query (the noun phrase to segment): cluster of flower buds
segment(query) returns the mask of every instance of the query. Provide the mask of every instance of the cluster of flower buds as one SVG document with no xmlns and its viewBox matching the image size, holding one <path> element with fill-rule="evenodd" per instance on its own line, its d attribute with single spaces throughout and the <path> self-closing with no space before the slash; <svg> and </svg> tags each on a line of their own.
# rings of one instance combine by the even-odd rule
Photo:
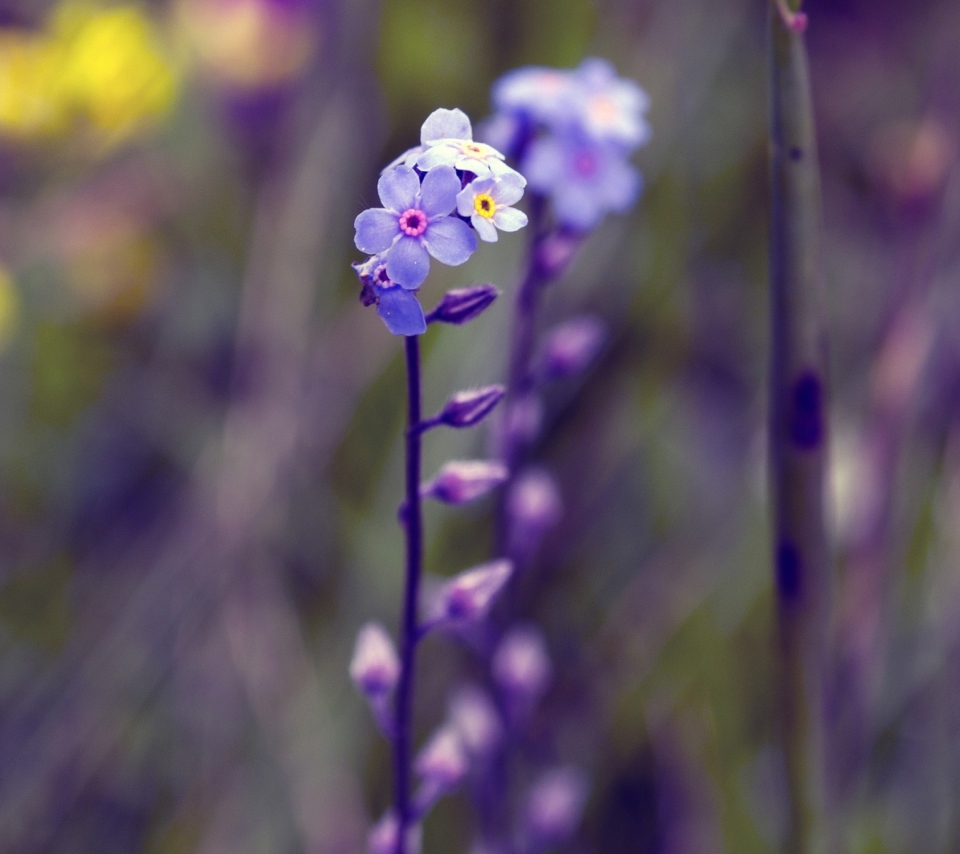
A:
<svg viewBox="0 0 960 854">
<path fill-rule="evenodd" d="M 644 115 L 649 107 L 649 97 L 635 82 L 618 77 L 611 64 L 601 59 L 591 57 L 574 70 L 534 67 L 520 68 L 504 75 L 493 87 L 493 101 L 496 112 L 486 129 L 486 138 L 519 164 L 533 191 L 549 199 L 558 224 L 575 232 L 585 232 L 595 227 L 607 212 L 624 212 L 633 204 L 641 188 L 640 175 L 628 161 L 629 154 L 649 140 L 650 130 Z"/>
<path fill-rule="evenodd" d="M 478 247 L 478 239 L 496 243 L 499 231 L 513 232 L 528 224 L 526 215 L 512 206 L 522 198 L 527 179 L 504 162 L 504 154 L 487 144 L 474 141 L 470 119 L 459 109 L 437 109 L 426 119 L 421 130 L 421 144 L 407 151 L 385 169 L 378 182 L 378 194 L 383 207 L 366 209 L 355 220 L 355 245 L 371 257 L 353 265 L 361 279 L 363 304 L 374 304 L 390 332 L 397 335 L 421 335 L 428 325 L 416 293 L 428 275 L 431 258 L 453 267 L 465 263 Z M 465 322 L 463 301 L 457 311 L 441 302 L 431 319 L 454 323 Z M 482 303 L 490 291 L 479 291 L 470 295 Z"/>
<path fill-rule="evenodd" d="M 504 794 L 503 766 L 504 752 L 527 732 L 533 713 L 551 685 L 553 670 L 545 639 L 535 626 L 526 624 L 515 627 L 506 633 L 494 649 L 490 664 L 493 697 L 475 686 L 466 686 L 457 693 L 450 704 L 448 718 L 441 732 L 454 732 L 459 740 L 459 749 L 468 759 L 466 776 L 481 799 L 493 793 Z M 589 784 L 583 772 L 572 767 L 553 767 L 542 771 L 527 790 L 522 802 L 524 806 L 516 815 L 516 823 L 483 828 L 472 850 L 476 854 L 495 854 L 515 850 L 538 852 L 567 842 L 578 828 L 589 790 Z"/>
<path fill-rule="evenodd" d="M 640 173 L 628 162 L 632 152 L 647 141 L 651 132 L 644 116 L 650 104 L 647 95 L 636 83 L 618 77 L 609 62 L 590 58 L 573 70 L 527 67 L 504 75 L 493 87 L 494 116 L 485 124 L 484 139 L 499 148 L 526 175 L 533 200 L 536 234 L 530 245 L 529 269 L 517 298 L 517 335 L 512 352 L 518 361 L 510 363 L 511 386 L 504 391 L 508 403 L 500 424 L 498 447 L 507 465 L 500 538 L 517 575 L 530 563 L 543 539 L 560 522 L 564 508 L 560 490 L 551 472 L 525 460 L 525 452 L 541 433 L 543 421 L 542 386 L 580 374 L 596 359 L 607 339 L 607 326 L 598 318 L 584 314 L 549 330 L 538 349 L 535 345 L 537 290 L 560 277 L 575 257 L 585 237 L 609 212 L 624 212 L 634 203 L 641 189 Z M 496 687 L 498 727 L 511 733 L 513 744 L 524 739 L 554 674 L 543 635 L 533 626 L 521 624 L 507 629 L 493 649 L 489 664 L 491 684 Z M 564 843 L 576 831 L 589 788 L 582 773 L 571 769 L 547 771 L 532 787 L 519 825 L 506 831 L 490 828 L 474 849 L 485 854 L 514 849 L 536 852 Z M 451 490 L 466 490 L 452 477 Z"/>
<path fill-rule="evenodd" d="M 497 242 L 499 231 L 514 232 L 527 224 L 527 216 L 511 206 L 522 198 L 526 180 L 504 162 L 504 155 L 489 145 L 474 141 L 470 120 L 459 109 L 438 109 L 429 116 L 421 128 L 421 144 L 403 154 L 382 172 L 377 186 L 382 207 L 365 210 L 355 219 L 355 244 L 370 257 L 353 265 L 361 281 L 361 303 L 374 306 L 391 334 L 407 336 L 407 352 L 417 352 L 416 338 L 432 323 L 463 325 L 481 315 L 499 295 L 490 283 L 448 291 L 426 315 L 416 295 L 429 273 L 431 258 L 447 265 L 462 265 L 478 247 L 478 241 Z M 412 663 L 418 641 L 431 629 L 459 631 L 482 624 L 513 572 L 512 561 L 503 559 L 476 566 L 435 585 L 413 618 L 404 613 L 401 628 L 402 661 L 387 631 L 377 624 L 368 624 L 359 631 L 350 671 L 353 682 L 366 699 L 385 736 L 393 742 L 401 780 L 408 776 L 405 744 L 409 744 Z M 478 689 L 463 689 L 452 704 L 449 719 L 422 748 L 411 768 L 420 781 L 414 793 L 402 782 L 393 808 L 375 825 L 368 838 L 369 854 L 418 854 L 423 817 L 439 799 L 454 790 L 501 740 L 500 714 Z M 422 538 L 419 502 L 428 498 L 450 505 L 461 505 L 481 499 L 508 479 L 507 467 L 498 460 L 448 461 L 429 483 L 407 482 L 408 503 L 401 506 L 400 520 L 407 529 L 408 544 Z M 425 432 L 442 426 L 459 430 L 480 425 L 505 397 L 503 386 L 490 385 L 454 393 L 435 416 L 422 419 L 419 399 L 412 398 L 408 428 L 408 472 L 419 472 L 419 445 Z M 421 557 L 408 562 L 408 582 L 419 579 Z M 418 359 L 408 360 L 408 370 L 419 371 Z"/>
<path fill-rule="evenodd" d="M 640 193 L 640 176 L 627 157 L 649 138 L 647 95 L 632 81 L 620 79 L 607 62 L 591 58 L 574 70 L 523 68 L 503 76 L 494 87 L 495 114 L 486 127 L 485 142 L 474 141 L 470 120 L 460 109 L 436 109 L 423 124 L 420 143 L 386 166 L 377 185 L 382 206 L 364 211 L 355 220 L 355 245 L 370 257 L 353 265 L 361 281 L 361 302 L 374 306 L 391 334 L 406 336 L 422 335 L 431 323 L 458 325 L 474 320 L 497 298 L 498 290 L 489 283 L 447 292 L 430 312 L 424 313 L 417 295 L 433 259 L 452 267 L 465 263 L 481 242 L 496 243 L 500 231 L 513 232 L 527 225 L 527 215 L 514 208 L 530 181 L 537 223 L 525 287 L 538 287 L 560 276 L 574 258 L 584 238 L 608 212 L 625 212 Z M 501 424 L 502 459 L 448 461 L 431 480 L 407 491 L 416 511 L 424 498 L 455 506 L 478 500 L 504 484 L 505 555 L 435 584 L 422 603 L 422 615 L 401 630 L 405 661 L 418 640 L 432 629 L 496 638 L 499 633 L 489 618 L 492 606 L 564 513 L 559 489 L 551 474 L 537 466 L 523 467 L 522 450 L 541 430 L 540 385 L 582 372 L 595 359 L 607 338 L 604 324 L 585 315 L 559 325 L 546 336 L 536 364 L 511 365 L 511 377 L 523 376 L 517 387 L 489 386 L 455 393 L 435 416 L 409 425 L 408 442 L 419 443 L 422 433 L 438 427 L 469 428 L 481 423 L 504 398 L 511 402 Z M 502 788 L 506 745 L 522 740 L 554 676 L 544 637 L 532 626 L 519 624 L 489 644 L 489 693 L 476 686 L 462 687 L 451 700 L 447 719 L 419 752 L 413 766 L 420 783 L 411 803 L 399 800 L 370 833 L 370 854 L 418 853 L 423 818 L 436 801 L 465 782 L 479 788 Z M 483 832 L 477 851 L 498 851 L 503 844 L 536 853 L 569 840 L 578 826 L 589 786 L 579 770 L 556 768 L 545 772 L 530 788 L 517 825 Z M 370 623 L 361 630 L 349 672 L 388 738 L 400 745 L 401 716 L 391 719 L 395 695 L 410 696 L 405 670 L 385 629 Z M 402 507 L 401 520 L 407 525 L 421 516 Z M 528 355 L 536 351 L 532 339 L 514 350 Z M 535 330 L 534 317 L 517 328 Z"/>
</svg>

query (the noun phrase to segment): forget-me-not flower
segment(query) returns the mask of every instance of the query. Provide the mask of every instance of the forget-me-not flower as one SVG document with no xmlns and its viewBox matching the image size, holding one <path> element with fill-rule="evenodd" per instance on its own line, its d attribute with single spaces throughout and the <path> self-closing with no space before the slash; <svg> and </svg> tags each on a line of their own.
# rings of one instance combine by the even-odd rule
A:
<svg viewBox="0 0 960 854">
<path fill-rule="evenodd" d="M 424 122 L 421 131 L 421 142 L 425 150 L 416 160 L 416 167 L 427 173 L 440 166 L 451 166 L 459 170 L 479 176 L 514 174 L 523 182 L 522 177 L 504 163 L 504 155 L 492 146 L 473 140 L 473 132 L 469 118 L 459 109 L 437 109 Z"/>
<path fill-rule="evenodd" d="M 583 61 L 573 75 L 572 100 L 571 106 L 576 112 L 576 122 L 586 135 L 600 142 L 613 142 L 632 149 L 645 143 L 650 135 L 650 128 L 644 116 L 650 105 L 649 97 L 643 89 L 631 80 L 618 77 L 612 65 L 604 59 L 592 58 Z"/>
<path fill-rule="evenodd" d="M 607 212 L 624 212 L 633 204 L 641 188 L 640 174 L 627 160 L 622 150 L 615 145 L 598 143 L 580 132 L 571 131 L 563 134 L 551 134 L 536 139 L 531 145 L 524 164 L 530 186 L 550 199 L 556 219 L 562 224 L 577 231 L 586 231 L 596 226 Z"/>
<path fill-rule="evenodd" d="M 524 213 L 512 207 L 523 195 L 524 182 L 516 172 L 498 177 L 477 178 L 466 186 L 457 196 L 457 210 L 461 217 L 469 217 L 470 221 L 480 238 L 486 242 L 496 242 L 498 238 L 498 229 L 508 232 L 514 232 L 525 226 L 529 220 Z"/>
<path fill-rule="evenodd" d="M 497 111 L 502 114 L 516 114 L 533 121 L 551 125 L 567 123 L 573 106 L 574 82 L 569 70 L 544 67 L 524 67 L 506 73 L 495 83 L 492 92 L 492 101 Z"/>
<path fill-rule="evenodd" d="M 357 272 L 363 287 L 361 301 L 366 305 L 375 304 L 379 315 L 391 333 L 395 335 L 420 335 L 426 331 L 426 322 L 420 302 L 412 291 L 403 288 L 391 280 L 386 271 L 386 264 L 381 256 L 373 256 L 365 262 L 352 265 Z"/>
<path fill-rule="evenodd" d="M 384 208 L 372 208 L 361 213 L 355 220 L 355 244 L 362 251 L 372 254 L 381 254 L 386 263 L 386 274 L 391 281 L 409 289 L 418 289 L 429 273 L 430 255 L 444 264 L 456 266 L 465 262 L 477 248 L 477 239 L 470 227 L 457 217 L 450 215 L 456 207 L 461 180 L 452 166 L 439 166 L 425 174 L 422 185 L 417 171 L 402 165 L 380 176 L 378 192 Z"/>
</svg>

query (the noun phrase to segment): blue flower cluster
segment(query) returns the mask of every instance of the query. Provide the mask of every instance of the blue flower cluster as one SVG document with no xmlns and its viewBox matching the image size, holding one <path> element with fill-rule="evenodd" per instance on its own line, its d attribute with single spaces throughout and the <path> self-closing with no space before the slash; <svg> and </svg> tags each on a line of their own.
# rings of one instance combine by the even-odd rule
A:
<svg viewBox="0 0 960 854">
<path fill-rule="evenodd" d="M 650 128 L 644 116 L 649 107 L 649 97 L 635 82 L 618 77 L 613 67 L 604 60 L 591 57 L 574 70 L 528 67 L 508 72 L 494 85 L 492 97 L 496 113 L 486 128 L 486 138 L 518 162 L 532 189 L 549 199 L 558 224 L 576 232 L 585 232 L 596 226 L 607 212 L 624 212 L 634 203 L 641 189 L 641 176 L 628 160 L 630 153 L 649 140 Z"/>
<path fill-rule="evenodd" d="M 470 119 L 459 109 L 437 109 L 426 119 L 421 130 L 421 145 L 407 151 L 385 169 L 378 182 L 378 194 L 383 207 L 367 209 L 355 219 L 355 246 L 372 257 L 354 265 L 363 285 L 362 299 L 365 304 L 375 304 L 388 329 L 395 335 L 421 335 L 426 329 L 426 320 L 415 294 L 428 275 L 431 257 L 452 267 L 466 262 L 478 246 L 477 237 L 487 242 L 497 242 L 499 231 L 513 232 L 528 224 L 526 215 L 511 206 L 521 199 L 527 180 L 504 162 L 504 155 L 492 146 L 474 141 Z"/>
</svg>

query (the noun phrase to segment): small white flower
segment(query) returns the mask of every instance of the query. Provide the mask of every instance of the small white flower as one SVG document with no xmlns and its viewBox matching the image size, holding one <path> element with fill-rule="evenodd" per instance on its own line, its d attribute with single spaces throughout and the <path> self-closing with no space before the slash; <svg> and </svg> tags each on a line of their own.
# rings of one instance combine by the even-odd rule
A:
<svg viewBox="0 0 960 854">
<path fill-rule="evenodd" d="M 516 173 L 496 177 L 478 178 L 466 186 L 457 196 L 457 211 L 462 216 L 468 216 L 479 237 L 486 242 L 496 242 L 498 238 L 497 229 L 511 233 L 527 225 L 527 216 L 522 212 L 510 207 L 522 197 L 525 181 Z"/>
</svg>

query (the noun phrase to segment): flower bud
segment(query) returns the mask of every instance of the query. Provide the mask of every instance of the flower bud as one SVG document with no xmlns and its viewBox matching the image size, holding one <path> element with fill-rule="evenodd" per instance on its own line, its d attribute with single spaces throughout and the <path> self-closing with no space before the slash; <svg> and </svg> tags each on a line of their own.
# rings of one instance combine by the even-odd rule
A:
<svg viewBox="0 0 960 854">
<path fill-rule="evenodd" d="M 544 375 L 549 378 L 558 378 L 573 375 L 585 369 L 595 357 L 606 339 L 607 329 L 599 319 L 591 316 L 581 316 L 555 327 L 548 335 L 542 352 L 541 369 Z"/>
<path fill-rule="evenodd" d="M 399 824 L 395 812 L 391 809 L 381 819 L 368 834 L 368 854 L 396 854 Z M 406 851 L 410 854 L 419 854 L 422 842 L 422 828 L 418 823 L 408 827 L 406 835 Z"/>
<path fill-rule="evenodd" d="M 539 433 L 543 418 L 543 409 L 539 397 L 532 393 L 528 393 L 513 401 L 507 410 L 504 422 L 504 429 L 506 440 L 511 447 L 516 445 L 523 446 L 533 441 Z"/>
<path fill-rule="evenodd" d="M 510 488 L 506 503 L 506 507 L 511 525 L 511 546 L 525 552 L 534 547 L 543 534 L 558 523 L 562 515 L 563 508 L 558 488 L 553 477 L 546 470 L 537 468 L 524 471 L 516 479 Z"/>
<path fill-rule="evenodd" d="M 499 384 L 478 389 L 458 392 L 452 396 L 439 416 L 440 423 L 456 428 L 464 428 L 476 425 L 488 415 L 504 396 L 506 390 Z"/>
<path fill-rule="evenodd" d="M 549 279 L 559 278 L 573 261 L 583 240 L 583 234 L 567 231 L 560 231 L 552 234 L 540 241 L 536 249 L 535 262 L 539 271 Z"/>
<path fill-rule="evenodd" d="M 488 757 L 499 745 L 503 736 L 503 729 L 498 711 L 486 693 L 478 688 L 470 686 L 460 689 L 450 702 L 449 713 L 450 724 L 457 732 L 465 752 L 473 758 Z"/>
<path fill-rule="evenodd" d="M 382 626 L 376 623 L 368 623 L 362 627 L 358 634 L 349 670 L 352 681 L 367 698 L 383 697 L 395 688 L 400 674 L 400 664 L 390 636 Z"/>
<path fill-rule="evenodd" d="M 419 754 L 415 762 L 415 769 L 425 784 L 431 788 L 435 796 L 449 791 L 458 785 L 466 775 L 468 770 L 468 761 L 457 732 L 452 726 L 446 725 L 435 733 Z"/>
<path fill-rule="evenodd" d="M 537 629 L 529 626 L 514 628 L 503 638 L 494 655 L 492 663 L 492 671 L 494 679 L 505 695 L 512 703 L 527 707 L 536 702 L 546 689 L 552 676 L 552 668 L 543 638 Z"/>
<path fill-rule="evenodd" d="M 484 284 L 466 288 L 448 291 L 427 317 L 427 322 L 438 322 L 459 325 L 469 322 L 478 316 L 492 304 L 499 294 L 498 288 L 490 284 Z"/>
<path fill-rule="evenodd" d="M 452 505 L 464 504 L 479 499 L 508 478 L 508 471 L 505 465 L 497 461 L 475 460 L 473 461 L 452 461 L 444 465 L 433 481 L 422 487 L 422 495 Z"/>
<path fill-rule="evenodd" d="M 576 768 L 558 768 L 547 772 L 534 784 L 528 796 L 525 815 L 528 834 L 535 842 L 535 847 L 558 844 L 567 841 L 577 830 L 589 791 L 589 784 L 584 774 Z"/>
<path fill-rule="evenodd" d="M 436 623 L 466 623 L 479 620 L 486 616 L 496 596 L 502 589 L 512 575 L 514 565 L 508 560 L 497 560 L 476 567 L 458 574 L 440 588 L 434 606 Z"/>
</svg>

